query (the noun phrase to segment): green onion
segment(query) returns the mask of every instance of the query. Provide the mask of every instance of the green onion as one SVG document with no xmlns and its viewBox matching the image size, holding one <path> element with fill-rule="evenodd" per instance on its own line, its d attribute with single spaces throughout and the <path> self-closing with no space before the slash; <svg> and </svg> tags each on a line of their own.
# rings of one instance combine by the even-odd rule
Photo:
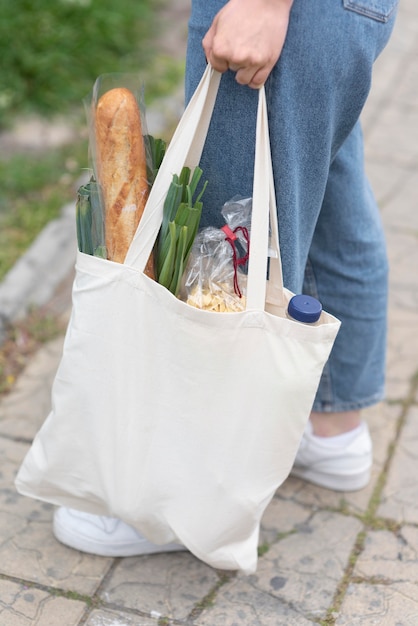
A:
<svg viewBox="0 0 418 626">
<path fill-rule="evenodd" d="M 165 155 L 166 147 L 166 143 L 163 139 L 159 138 L 155 138 L 151 135 L 146 135 L 144 138 L 149 147 L 150 159 L 147 159 L 147 175 L 150 188 L 153 184 L 157 175 L 159 168 Z"/>
<path fill-rule="evenodd" d="M 97 256 L 103 258 L 107 258 L 107 253 L 105 243 L 104 220 L 99 186 L 92 178 L 87 184 L 80 187 L 77 193 L 76 216 L 77 239 L 79 250 L 87 254 Z"/>
<path fill-rule="evenodd" d="M 203 172 L 199 167 L 195 168 L 192 175 L 190 168 L 184 167 L 179 175 L 174 175 L 165 200 L 163 212 L 163 219 L 157 243 L 157 252 L 156 265 L 158 282 L 164 286 L 177 296 L 181 286 L 182 277 L 192 245 L 198 230 L 203 205 L 201 199 L 207 184 L 207 180 L 198 197 L 192 200 Z"/>
<path fill-rule="evenodd" d="M 90 195 L 88 191 L 84 186 L 78 190 L 76 209 L 76 216 L 77 236 L 78 246 L 80 251 L 90 255 L 93 255 L 93 246 L 91 234 L 92 218 L 92 213 L 90 201 Z"/>
</svg>

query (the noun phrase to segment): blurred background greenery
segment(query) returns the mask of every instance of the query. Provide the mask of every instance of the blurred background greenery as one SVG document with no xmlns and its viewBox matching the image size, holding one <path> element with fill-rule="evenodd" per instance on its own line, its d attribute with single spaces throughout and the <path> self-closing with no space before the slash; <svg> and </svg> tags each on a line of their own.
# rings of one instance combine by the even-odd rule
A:
<svg viewBox="0 0 418 626">
<path fill-rule="evenodd" d="M 183 71 L 183 63 L 170 54 L 159 54 L 158 45 L 164 35 L 161 31 L 160 16 L 169 0 L 35 0 L 0 0 L 0 55 L 2 66 L 0 77 L 0 280 L 48 221 L 57 216 L 63 204 L 75 198 L 75 184 L 83 169 L 88 166 L 83 99 L 90 91 L 99 74 L 114 72 L 136 72 L 144 82 L 147 107 L 156 98 L 168 94 L 178 84 Z M 63 116 L 74 132 L 72 141 L 58 147 L 25 151 L 1 148 L 1 136 L 10 132 L 20 120 L 35 116 L 53 124 L 57 116 Z"/>
<path fill-rule="evenodd" d="M 0 100 L 1 122 L 3 126 L 13 120 L 16 114 L 32 112 L 49 115 L 59 112 L 67 113 L 79 105 L 81 100 L 89 91 L 96 77 L 102 73 L 144 71 L 153 58 L 152 43 L 158 31 L 158 11 L 162 6 L 161 0 L 35 0 L 0 0 L 0 56 L 2 60 L 2 71 L 0 75 Z"/>
</svg>

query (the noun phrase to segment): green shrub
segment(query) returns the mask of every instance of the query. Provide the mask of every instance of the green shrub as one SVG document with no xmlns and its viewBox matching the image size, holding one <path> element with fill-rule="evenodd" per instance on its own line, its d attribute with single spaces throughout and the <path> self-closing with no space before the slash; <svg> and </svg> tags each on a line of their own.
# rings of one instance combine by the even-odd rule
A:
<svg viewBox="0 0 418 626">
<path fill-rule="evenodd" d="M 47 115 L 58 112 L 66 112 L 79 103 L 89 92 L 96 77 L 103 73 L 139 71 L 147 65 L 151 55 L 149 44 L 154 34 L 154 25 L 155 0 L 35 0 L 0 0 L 0 57 L 2 61 L 2 71 L 0 75 L 0 119 L 4 124 L 17 113 L 34 112 Z"/>
</svg>

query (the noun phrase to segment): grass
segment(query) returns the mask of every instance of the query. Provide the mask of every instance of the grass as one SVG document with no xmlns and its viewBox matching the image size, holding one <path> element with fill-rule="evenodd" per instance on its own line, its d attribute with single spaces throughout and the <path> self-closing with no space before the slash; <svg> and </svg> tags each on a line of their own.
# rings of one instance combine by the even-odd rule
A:
<svg viewBox="0 0 418 626">
<path fill-rule="evenodd" d="M 87 144 L 81 140 L 75 144 L 34 157 L 34 155 L 16 154 L 6 161 L 0 161 L 0 281 L 7 272 L 48 222 L 57 217 L 63 204 L 73 199 L 75 195 L 76 182 L 87 159 Z"/>
</svg>

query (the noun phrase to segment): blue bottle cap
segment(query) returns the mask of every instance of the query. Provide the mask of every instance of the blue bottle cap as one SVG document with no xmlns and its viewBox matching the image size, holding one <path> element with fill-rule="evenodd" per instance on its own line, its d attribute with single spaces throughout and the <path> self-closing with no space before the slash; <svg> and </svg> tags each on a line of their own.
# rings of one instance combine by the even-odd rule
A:
<svg viewBox="0 0 418 626">
<path fill-rule="evenodd" d="M 317 299 L 311 296 L 302 294 L 293 296 L 290 301 L 288 307 L 288 312 L 289 316 L 298 321 L 305 323 L 315 323 L 320 317 L 322 310 L 322 305 Z"/>
</svg>

